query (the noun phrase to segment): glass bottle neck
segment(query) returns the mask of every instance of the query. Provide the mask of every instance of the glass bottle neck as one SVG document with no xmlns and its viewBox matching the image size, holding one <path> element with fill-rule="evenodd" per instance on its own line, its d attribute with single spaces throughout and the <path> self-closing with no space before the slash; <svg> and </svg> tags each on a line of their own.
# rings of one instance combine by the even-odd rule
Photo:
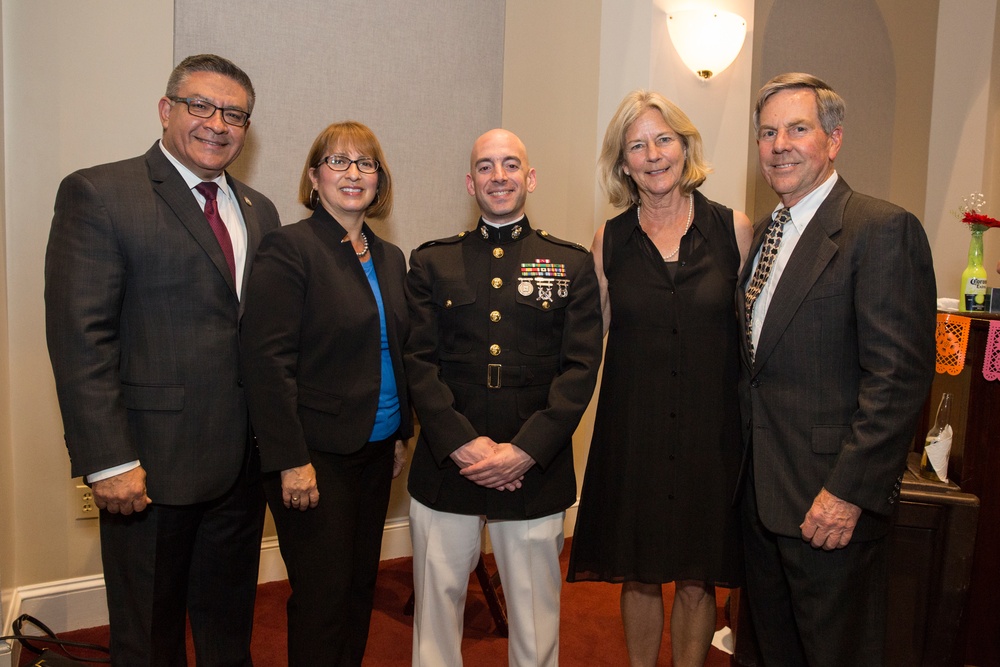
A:
<svg viewBox="0 0 1000 667">
<path fill-rule="evenodd" d="M 969 248 L 968 259 L 969 266 L 981 267 L 983 263 L 983 231 L 971 230 L 972 237 Z"/>
</svg>

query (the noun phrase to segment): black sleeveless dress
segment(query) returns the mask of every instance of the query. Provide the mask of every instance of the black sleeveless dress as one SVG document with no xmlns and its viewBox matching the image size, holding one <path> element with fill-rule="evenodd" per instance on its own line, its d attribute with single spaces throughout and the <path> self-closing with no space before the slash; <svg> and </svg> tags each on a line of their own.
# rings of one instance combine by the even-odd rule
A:
<svg viewBox="0 0 1000 667">
<path fill-rule="evenodd" d="M 727 586 L 740 586 L 742 574 L 738 516 L 733 500 L 742 451 L 737 386 L 741 328 L 737 321 L 734 298 L 740 257 L 734 231 L 732 211 L 695 192 L 693 225 L 682 239 L 677 262 L 670 269 L 639 225 L 635 207 L 605 224 L 604 263 L 611 307 L 611 319 L 595 425 L 572 545 L 567 581 L 590 581 L 663 583 L 687 578 Z"/>
</svg>

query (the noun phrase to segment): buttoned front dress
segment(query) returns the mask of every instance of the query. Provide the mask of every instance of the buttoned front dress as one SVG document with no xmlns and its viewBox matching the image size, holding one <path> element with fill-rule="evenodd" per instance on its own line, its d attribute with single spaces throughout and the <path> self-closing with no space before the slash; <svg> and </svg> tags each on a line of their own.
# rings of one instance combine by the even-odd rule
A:
<svg viewBox="0 0 1000 667">
<path fill-rule="evenodd" d="M 733 212 L 695 192 L 695 210 L 692 227 L 682 240 L 673 276 L 650 239 L 642 230 L 634 207 L 608 222 L 604 239 L 606 273 L 611 304 L 611 320 L 596 419 L 573 541 L 568 581 L 663 583 L 688 578 L 732 587 L 741 581 L 738 516 L 733 501 L 741 454 L 737 385 L 739 329 L 733 302 L 740 257 L 733 229 Z"/>
</svg>

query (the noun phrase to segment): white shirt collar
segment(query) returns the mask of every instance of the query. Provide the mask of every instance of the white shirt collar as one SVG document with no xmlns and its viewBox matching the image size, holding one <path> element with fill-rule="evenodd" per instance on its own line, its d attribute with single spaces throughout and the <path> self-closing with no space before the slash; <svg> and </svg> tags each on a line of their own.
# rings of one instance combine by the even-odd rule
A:
<svg viewBox="0 0 1000 667">
<path fill-rule="evenodd" d="M 166 149 L 161 140 L 158 143 L 162 152 L 178 171 L 184 180 L 189 189 L 193 189 L 199 184 L 205 181 L 195 174 L 183 164 Z M 209 181 L 216 183 L 219 187 L 219 189 L 226 197 L 231 199 L 231 192 L 224 172 L 216 178 Z"/>
<path fill-rule="evenodd" d="M 804 231 L 807 225 L 811 220 L 820 206 L 830 193 L 838 180 L 838 175 L 835 169 L 828 178 L 820 185 L 806 195 L 798 202 L 789 209 L 792 217 L 791 223 L 801 235 Z M 772 213 L 772 220 L 778 212 L 785 206 L 779 202 Z"/>
</svg>

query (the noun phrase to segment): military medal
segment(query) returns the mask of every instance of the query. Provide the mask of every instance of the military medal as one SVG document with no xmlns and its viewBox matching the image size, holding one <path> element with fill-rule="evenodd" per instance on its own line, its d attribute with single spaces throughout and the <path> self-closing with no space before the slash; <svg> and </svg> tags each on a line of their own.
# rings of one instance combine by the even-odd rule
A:
<svg viewBox="0 0 1000 667">
<path fill-rule="evenodd" d="M 523 296 L 531 296 L 536 286 L 538 293 L 537 300 L 547 303 L 552 301 L 553 284 L 556 285 L 558 297 L 564 298 L 568 296 L 568 286 L 570 281 L 566 276 L 565 264 L 552 262 L 552 260 L 539 258 L 533 262 L 521 263 L 521 276 L 519 280 L 518 292 Z"/>
<path fill-rule="evenodd" d="M 535 281 L 538 287 L 538 295 L 536 300 L 546 301 L 547 302 L 552 301 L 552 287 L 554 278 L 536 277 Z"/>
</svg>

